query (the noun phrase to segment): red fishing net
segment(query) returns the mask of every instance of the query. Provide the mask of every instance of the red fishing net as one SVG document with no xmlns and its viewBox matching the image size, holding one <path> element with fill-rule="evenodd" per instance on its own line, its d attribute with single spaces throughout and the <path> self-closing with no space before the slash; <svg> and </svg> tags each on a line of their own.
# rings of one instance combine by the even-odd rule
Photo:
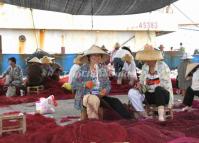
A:
<svg viewBox="0 0 199 143">
<path fill-rule="evenodd" d="M 169 143 L 199 143 L 199 139 L 198 138 L 186 137 L 181 137 L 179 138 L 178 138 L 172 141 L 168 142 Z"/>
<path fill-rule="evenodd" d="M 72 143 L 70 142 L 79 143 L 97 142 L 101 143 L 120 142 L 145 143 L 164 143 L 168 142 L 173 143 L 199 143 L 199 110 L 194 111 L 190 112 L 183 112 L 175 113 L 175 116 L 173 120 L 169 120 L 163 123 L 161 123 L 155 120 L 139 120 L 141 121 L 124 120 L 114 111 L 104 109 L 104 119 L 107 121 L 98 121 L 94 120 L 84 121 L 79 122 L 69 125 L 63 127 L 59 126 L 55 123 L 54 119 L 46 118 L 40 115 L 27 115 L 27 132 L 25 135 L 13 133 L 9 135 L 5 135 L 2 137 L 0 137 L 0 143 L 66 143 Z M 58 82 L 49 82 L 47 86 L 49 90 L 46 90 L 37 95 L 10 98 L 0 97 L 0 105 L 4 105 L 22 103 L 36 101 L 40 97 L 46 97 L 54 93 L 56 99 L 63 99 L 72 98 L 72 95 L 66 94 L 60 89 L 63 79 Z M 66 122 L 73 119 L 73 117 L 67 117 L 59 121 Z M 199 102 L 194 100 L 193 107 L 199 108 Z M 112 94 L 116 88 L 118 90 L 115 82 L 112 83 L 113 89 Z"/>
<path fill-rule="evenodd" d="M 40 115 L 27 115 L 27 133 L 24 135 L 13 133 L 9 135 L 5 135 L 0 138 L 0 143 L 39 143 L 72 143 L 70 142 L 78 143 L 82 143 L 95 142 L 100 143 L 121 142 L 144 143 L 167 143 L 165 142 L 174 143 L 199 143 L 199 110 L 189 112 L 182 112 L 176 113 L 174 119 L 161 123 L 155 120 L 144 120 L 138 121 L 126 120 L 104 121 L 90 120 L 78 122 L 62 127 L 57 125 L 53 119 L 47 118 Z"/>
</svg>

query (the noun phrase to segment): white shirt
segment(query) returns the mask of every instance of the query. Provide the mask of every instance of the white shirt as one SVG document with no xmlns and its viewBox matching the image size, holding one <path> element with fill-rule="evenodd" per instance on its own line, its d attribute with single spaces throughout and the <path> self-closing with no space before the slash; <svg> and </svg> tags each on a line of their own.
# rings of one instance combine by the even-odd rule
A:
<svg viewBox="0 0 199 143">
<path fill-rule="evenodd" d="M 72 83 L 72 81 L 77 71 L 79 70 L 80 66 L 78 64 L 74 64 L 71 68 L 69 74 L 69 78 L 68 83 Z"/>
<path fill-rule="evenodd" d="M 128 76 L 135 77 L 133 78 L 137 79 L 136 69 L 136 65 L 133 59 L 131 63 L 132 64 L 128 64 L 127 62 L 124 63 L 123 70 L 128 73 Z"/>
<path fill-rule="evenodd" d="M 192 80 L 192 84 L 191 88 L 194 90 L 199 91 L 199 67 L 193 74 Z"/>
<path fill-rule="evenodd" d="M 119 51 L 118 49 L 113 57 L 113 59 L 116 58 L 122 58 L 127 54 L 131 55 L 132 54 L 128 51 L 124 49 L 119 49 Z"/>
<path fill-rule="evenodd" d="M 115 55 L 118 50 L 113 50 L 115 51 L 112 51 L 110 58 L 110 62 L 113 62 L 114 58 Z"/>
</svg>

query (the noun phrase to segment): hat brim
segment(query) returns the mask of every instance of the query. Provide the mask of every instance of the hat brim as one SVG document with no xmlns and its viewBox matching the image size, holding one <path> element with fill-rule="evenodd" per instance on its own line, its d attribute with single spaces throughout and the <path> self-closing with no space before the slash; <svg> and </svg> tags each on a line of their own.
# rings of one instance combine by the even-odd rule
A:
<svg viewBox="0 0 199 143">
<path fill-rule="evenodd" d="M 94 45 L 86 51 L 84 53 L 81 59 L 82 63 L 89 63 L 88 56 L 94 55 L 98 54 L 96 55 L 102 55 L 102 58 L 101 63 L 103 63 L 109 60 L 110 58 L 110 56 L 104 51 L 99 47 L 95 45 Z"/>
<path fill-rule="evenodd" d="M 52 58 L 50 58 L 46 56 L 44 56 L 44 57 L 40 59 L 42 64 L 49 64 L 53 63 L 51 59 Z"/>
<path fill-rule="evenodd" d="M 42 62 L 34 61 L 28 61 L 28 63 L 33 63 L 42 64 Z"/>
<path fill-rule="evenodd" d="M 192 64 L 188 64 L 186 70 L 185 78 L 187 78 L 190 73 L 198 66 L 199 66 L 199 63 L 190 63 Z"/>
<path fill-rule="evenodd" d="M 86 54 L 82 56 L 81 61 L 83 63 L 87 63 L 88 65 L 89 61 L 88 56 L 94 55 L 98 54 L 96 55 L 101 55 L 102 56 L 101 61 L 101 63 L 105 63 L 105 62 L 109 61 L 110 57 L 108 54 L 102 53 L 91 53 L 93 54 L 89 53 L 91 54 Z"/>
<path fill-rule="evenodd" d="M 144 51 L 140 51 L 136 53 L 136 55 L 135 59 L 141 61 L 159 61 L 164 59 L 162 55 L 161 51 L 155 50 L 142 50 Z"/>
<path fill-rule="evenodd" d="M 41 64 L 41 60 L 36 57 L 35 57 L 31 59 L 27 62 L 30 63 L 36 63 Z"/>
</svg>

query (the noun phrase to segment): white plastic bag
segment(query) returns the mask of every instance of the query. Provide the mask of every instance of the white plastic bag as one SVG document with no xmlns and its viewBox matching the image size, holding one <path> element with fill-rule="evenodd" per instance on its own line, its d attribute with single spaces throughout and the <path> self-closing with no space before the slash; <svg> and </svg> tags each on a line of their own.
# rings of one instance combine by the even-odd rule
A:
<svg viewBox="0 0 199 143">
<path fill-rule="evenodd" d="M 57 103 L 55 99 L 54 100 L 54 95 L 52 95 L 47 98 L 40 98 L 39 101 L 36 102 L 36 112 L 42 114 L 51 114 L 55 112 L 55 111 L 54 107 L 57 106 Z"/>
</svg>

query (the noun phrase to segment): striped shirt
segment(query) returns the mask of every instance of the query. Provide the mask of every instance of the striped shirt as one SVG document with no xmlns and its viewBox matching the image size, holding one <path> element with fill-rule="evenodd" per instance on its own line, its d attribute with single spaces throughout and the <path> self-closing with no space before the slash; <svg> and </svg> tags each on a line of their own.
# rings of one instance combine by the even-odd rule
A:
<svg viewBox="0 0 199 143">
<path fill-rule="evenodd" d="M 148 91 L 149 92 L 155 92 L 155 88 L 159 86 L 160 86 L 160 80 L 159 76 L 157 72 L 156 71 L 154 75 L 153 73 L 153 75 L 149 73 L 147 74 L 146 83 Z"/>
</svg>

